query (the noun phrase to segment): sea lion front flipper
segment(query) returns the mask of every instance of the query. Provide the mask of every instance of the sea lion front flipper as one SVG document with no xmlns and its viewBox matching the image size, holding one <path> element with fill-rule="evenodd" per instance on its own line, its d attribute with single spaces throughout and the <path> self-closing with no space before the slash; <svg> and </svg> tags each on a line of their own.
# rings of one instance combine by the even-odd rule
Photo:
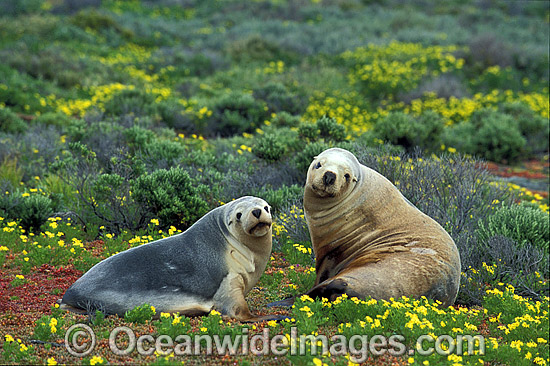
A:
<svg viewBox="0 0 550 366">
<path fill-rule="evenodd" d="M 258 322 L 272 320 L 280 321 L 287 317 L 279 315 L 274 315 L 256 316 L 251 312 L 245 299 L 244 290 L 245 286 L 243 278 L 240 276 L 233 276 L 229 275 L 222 283 L 218 292 L 215 296 L 215 303 L 214 307 L 224 315 L 235 319 L 241 322 Z"/>
</svg>

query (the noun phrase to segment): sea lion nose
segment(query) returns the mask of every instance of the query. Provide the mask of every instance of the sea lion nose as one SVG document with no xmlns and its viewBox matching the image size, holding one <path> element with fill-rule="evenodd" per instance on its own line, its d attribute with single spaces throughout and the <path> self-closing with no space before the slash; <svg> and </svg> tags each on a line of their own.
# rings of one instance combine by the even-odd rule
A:
<svg viewBox="0 0 550 366">
<path fill-rule="evenodd" d="M 336 179 L 336 175 L 333 173 L 329 171 L 327 171 L 323 176 L 323 180 L 324 184 L 328 186 L 333 184 L 334 183 Z"/>
<path fill-rule="evenodd" d="M 261 214 L 261 210 L 260 209 L 256 209 L 252 211 L 252 213 L 256 218 L 260 218 Z"/>
</svg>

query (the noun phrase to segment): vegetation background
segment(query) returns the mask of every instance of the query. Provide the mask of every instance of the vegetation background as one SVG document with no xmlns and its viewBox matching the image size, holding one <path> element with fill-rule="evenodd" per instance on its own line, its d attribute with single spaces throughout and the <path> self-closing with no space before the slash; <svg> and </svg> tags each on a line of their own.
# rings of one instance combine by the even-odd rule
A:
<svg viewBox="0 0 550 366">
<path fill-rule="evenodd" d="M 548 364 L 549 227 L 548 220 L 549 58 L 549 4 L 543 1 L 303 0 L 214 1 L 142 0 L 0 0 L 0 278 L 0 325 L 5 336 L 0 361 L 14 363 L 112 363 L 129 361 L 109 354 L 105 343 L 92 358 L 76 359 L 48 343 L 30 345 L 31 340 L 50 342 L 63 338 L 63 330 L 83 319 L 49 308 L 73 281 L 97 262 L 117 252 L 183 231 L 209 210 L 244 194 L 264 197 L 274 208 L 274 254 L 265 274 L 249 296 L 253 309 L 266 313 L 265 303 L 306 291 L 314 280 L 313 258 L 301 202 L 306 171 L 313 156 L 330 147 L 339 146 L 354 152 L 361 162 L 387 176 L 411 202 L 438 221 L 453 237 L 461 254 L 463 277 L 456 308 L 444 311 L 403 298 L 394 306 L 346 300 L 330 308 L 319 301 L 289 310 L 269 310 L 293 316 L 301 331 L 314 330 L 327 334 L 365 331 L 365 321 L 379 320 L 372 332 L 402 333 L 403 324 L 410 324 L 411 337 L 429 329 L 436 334 L 483 333 L 496 350 L 485 357 L 372 357 L 369 363 L 390 364 Z M 199 319 L 147 321 L 142 332 L 241 332 L 242 324 L 218 329 L 216 314 Z M 347 364 L 350 358 L 324 355 L 285 359 L 286 363 Z M 182 361 L 156 355 L 136 358 L 133 362 L 173 363 Z M 125 319 L 92 320 L 100 333 Z M 273 332 L 288 332 L 288 324 L 270 324 Z M 215 362 L 203 354 L 184 362 Z M 253 356 L 228 358 L 233 362 L 256 362 Z M 143 314 L 138 311 L 125 320 L 133 323 Z"/>
</svg>

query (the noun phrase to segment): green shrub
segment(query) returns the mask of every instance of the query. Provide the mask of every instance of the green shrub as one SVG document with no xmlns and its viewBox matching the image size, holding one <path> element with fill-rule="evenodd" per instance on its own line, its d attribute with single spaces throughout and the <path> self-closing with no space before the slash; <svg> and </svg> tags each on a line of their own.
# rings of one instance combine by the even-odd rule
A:
<svg viewBox="0 0 550 366">
<path fill-rule="evenodd" d="M 241 63 L 245 63 L 257 61 L 263 61 L 267 62 L 275 60 L 282 60 L 286 62 L 294 61 L 297 57 L 295 54 L 275 44 L 264 39 L 258 34 L 247 39 L 235 41 L 234 43 L 230 44 L 227 50 L 230 57 L 235 61 Z"/>
<path fill-rule="evenodd" d="M 155 133 L 153 131 L 137 126 L 133 126 L 123 131 L 123 135 L 127 143 L 131 146 L 135 148 L 139 148 L 151 143 L 156 137 Z"/>
<path fill-rule="evenodd" d="M 42 0 L 22 0 L 18 1 L 4 1 L 0 3 L 0 13 L 3 16 L 8 16 L 10 17 L 34 13 L 40 11 L 42 5 L 44 1 Z"/>
<path fill-rule="evenodd" d="M 0 165 L 0 183 L 4 183 L 5 181 L 9 182 L 10 188 L 19 186 L 23 179 L 24 173 L 22 168 L 18 162 L 17 158 L 5 158 L 3 162 Z M 0 192 L 3 194 L 6 190 L 11 192 L 11 189 L 5 189 Z"/>
<path fill-rule="evenodd" d="M 414 138 L 412 127 L 414 124 L 414 116 L 400 112 L 394 112 L 389 114 L 383 119 L 379 120 L 373 127 L 372 134 L 377 138 L 394 145 L 399 145 L 409 149 L 414 146 L 413 138 Z"/>
<path fill-rule="evenodd" d="M 522 135 L 517 124 L 512 117 L 489 109 L 482 109 L 474 113 L 469 121 L 463 122 L 452 128 L 447 129 L 444 140 L 446 145 L 456 147 L 459 151 L 477 156 L 495 162 L 512 162 L 518 160 L 525 149 L 526 141 Z"/>
<path fill-rule="evenodd" d="M 69 88 L 78 85 L 82 82 L 82 74 L 84 74 L 85 63 L 75 58 L 62 47 L 55 45 L 46 45 L 36 49 L 26 44 L 16 44 L 11 48 L 9 53 L 2 57 L 5 63 L 11 67 L 36 79 L 51 81 L 55 82 L 58 86 Z M 32 97 L 38 102 L 41 98 Z M 45 93 L 41 89 L 40 94 Z M 40 107 L 47 107 L 45 105 Z"/>
<path fill-rule="evenodd" d="M 154 110 L 158 116 L 168 127 L 186 132 L 196 131 L 196 127 L 193 122 L 193 118 L 192 114 L 186 112 L 184 106 L 178 102 L 174 100 L 165 100 L 159 102 L 155 104 L 155 108 Z"/>
<path fill-rule="evenodd" d="M 42 341 L 46 342 L 53 338 L 51 336 L 57 336 L 57 329 L 58 323 L 57 319 L 50 316 L 44 315 L 36 321 L 35 326 L 33 333 L 33 338 Z"/>
<path fill-rule="evenodd" d="M 548 119 L 534 113 L 532 109 L 526 104 L 519 102 L 512 103 L 505 103 L 499 106 L 499 111 L 513 117 L 521 133 L 527 141 L 526 148 L 530 153 L 543 153 L 549 150 L 549 142 L 548 137 L 550 133 L 550 124 L 548 123 Z"/>
<path fill-rule="evenodd" d="M 159 335 L 167 335 L 174 339 L 180 335 L 187 334 L 191 331 L 190 319 L 184 316 L 180 316 L 176 315 L 171 316 L 161 315 L 159 320 L 154 322 L 155 327 Z"/>
<path fill-rule="evenodd" d="M 103 32 L 112 30 L 130 39 L 133 35 L 132 31 L 121 26 L 117 23 L 113 17 L 107 14 L 104 14 L 95 9 L 92 8 L 81 10 L 70 19 L 71 23 L 85 30 L 87 29 L 91 29 L 98 32 Z"/>
<path fill-rule="evenodd" d="M 56 206 L 53 200 L 46 196 L 38 194 L 31 194 L 21 198 L 16 206 L 8 214 L 9 217 L 19 220 L 22 227 L 27 230 L 31 229 L 39 229 L 42 224 L 55 212 Z M 21 194 L 16 191 L 14 194 Z"/>
<path fill-rule="evenodd" d="M 273 189 L 269 189 L 263 190 L 257 193 L 257 197 L 258 196 L 262 198 L 269 203 L 271 207 L 273 212 L 281 212 L 289 203 L 298 201 L 302 199 L 304 193 L 303 191 L 303 187 L 295 184 L 290 186 L 283 186 L 280 188 L 275 190 Z"/>
<path fill-rule="evenodd" d="M 151 306 L 148 304 L 144 304 L 134 308 L 130 310 L 125 313 L 124 318 L 126 322 L 142 324 L 152 319 L 152 317 L 157 313 L 153 306 Z"/>
<path fill-rule="evenodd" d="M 286 88 L 282 83 L 271 82 L 258 88 L 253 91 L 253 96 L 258 99 L 265 101 L 271 112 L 281 112 L 283 111 L 293 115 L 298 115 L 303 113 L 307 104 L 307 99 L 303 96 L 293 93 Z"/>
<path fill-rule="evenodd" d="M 59 127 L 63 129 L 67 129 L 71 125 L 72 125 L 75 119 L 70 117 L 63 113 L 57 112 L 47 112 L 35 118 L 33 121 L 34 124 L 39 124 L 45 126 L 55 126 Z"/>
<path fill-rule="evenodd" d="M 10 109 L 6 107 L 0 107 L 0 131 L 8 133 L 20 133 L 24 132 L 27 128 L 26 123 L 20 118 Z"/>
<path fill-rule="evenodd" d="M 415 144 L 424 150 L 429 151 L 437 151 L 440 147 L 442 134 L 444 130 L 445 122 L 439 114 L 433 111 L 425 111 L 423 114 L 416 118 L 415 128 L 416 136 Z"/>
<path fill-rule="evenodd" d="M 245 132 L 251 132 L 268 118 L 267 108 L 264 103 L 255 99 L 251 94 L 233 92 L 224 94 L 214 101 L 210 108 L 213 112 L 207 123 L 206 129 L 203 131 L 205 135 L 212 136 L 220 136 L 224 137 L 231 136 Z"/>
<path fill-rule="evenodd" d="M 127 90 L 123 90 L 113 95 L 113 97 L 106 102 L 104 107 L 106 115 L 123 116 L 121 115 L 132 114 L 138 116 L 156 114 L 155 95 L 146 92 L 138 89 Z"/>
<path fill-rule="evenodd" d="M 279 160 L 285 153 L 285 145 L 276 135 L 270 134 L 265 134 L 258 138 L 257 141 L 252 150 L 253 153 L 260 158 L 271 162 Z"/>
<path fill-rule="evenodd" d="M 284 112 L 277 113 L 277 115 L 273 118 L 272 118 L 271 122 L 274 126 L 281 127 L 297 127 L 300 123 L 301 119 L 299 116 L 295 116 L 283 111 Z"/>
<path fill-rule="evenodd" d="M 142 205 L 155 217 L 159 218 L 162 225 L 173 225 L 180 228 L 187 228 L 202 216 L 208 211 L 208 205 L 199 195 L 199 191 L 195 188 L 195 184 L 191 179 L 186 171 L 181 168 L 172 168 L 169 170 L 161 169 L 149 174 L 142 175 L 136 179 L 133 185 L 133 198 Z"/>
<path fill-rule="evenodd" d="M 549 296 L 549 287 L 541 278 L 548 278 L 548 252 L 527 243 L 520 247 L 515 241 L 500 235 L 495 235 L 481 245 L 474 245 L 474 253 L 480 265 L 474 266 L 463 266 L 463 272 L 457 302 L 469 304 L 475 303 L 480 304 L 488 289 L 497 288 L 503 284 L 511 285 L 515 288 L 514 292 L 519 295 L 541 301 L 543 296 Z"/>
<path fill-rule="evenodd" d="M 546 253 L 546 260 L 548 260 L 548 256 L 550 237 L 550 228 L 549 215 L 539 209 L 522 204 L 510 206 L 503 206 L 496 210 L 494 214 L 488 217 L 486 221 L 480 220 L 478 228 L 476 232 L 480 244 L 486 243 L 491 237 L 499 235 L 510 239 L 516 242 L 519 247 L 523 246 L 528 243 L 542 250 Z"/>
<path fill-rule="evenodd" d="M 394 145 L 399 145 L 410 151 L 416 147 L 429 151 L 435 151 L 439 146 L 440 142 L 440 138 L 444 128 L 444 121 L 436 112 L 428 111 L 417 118 L 401 112 L 393 112 L 377 122 L 370 133 L 374 137 L 381 139 Z"/>
<path fill-rule="evenodd" d="M 298 132 L 301 138 L 306 140 L 307 141 L 316 141 L 318 138 L 320 133 L 317 124 L 315 124 L 308 122 L 301 122 L 298 128 Z"/>
<path fill-rule="evenodd" d="M 319 129 L 319 135 L 327 140 L 331 140 L 337 142 L 342 141 L 346 138 L 346 134 L 345 127 L 337 123 L 335 119 L 324 116 L 316 121 L 317 128 Z"/>
<path fill-rule="evenodd" d="M 175 141 L 156 139 L 150 143 L 145 146 L 145 152 L 150 159 L 154 159 L 155 163 L 153 166 L 160 163 L 161 161 L 165 161 L 166 166 L 172 166 L 176 164 L 182 157 L 185 153 L 185 147 L 179 143 Z"/>
</svg>

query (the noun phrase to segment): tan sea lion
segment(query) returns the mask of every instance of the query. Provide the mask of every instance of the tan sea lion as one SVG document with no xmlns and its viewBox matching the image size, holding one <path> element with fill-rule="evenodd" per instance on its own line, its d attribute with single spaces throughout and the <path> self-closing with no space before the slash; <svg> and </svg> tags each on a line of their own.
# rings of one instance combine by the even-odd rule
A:
<svg viewBox="0 0 550 366">
<path fill-rule="evenodd" d="M 64 309 L 89 313 L 99 309 L 108 314 L 117 314 L 123 316 L 125 312 L 145 303 L 154 306 L 157 312 L 179 313 L 183 315 L 203 315 L 214 309 L 225 315 L 241 321 L 257 321 L 279 319 L 278 315 L 258 317 L 250 312 L 245 297 L 257 282 L 264 271 L 272 249 L 272 219 L 269 204 L 258 197 L 243 197 L 209 212 L 183 233 L 159 240 L 121 252 L 98 263 L 73 284 L 63 296 L 61 304 Z"/>
<path fill-rule="evenodd" d="M 344 149 L 332 148 L 315 157 L 308 170 L 304 196 L 304 210 L 316 259 L 316 281 L 314 287 L 306 293 L 312 297 L 323 297 L 332 300 L 344 293 L 351 297 L 383 299 L 398 298 L 402 296 L 418 298 L 423 296 L 440 301 L 445 306 L 453 305 L 458 292 L 461 269 L 459 253 L 454 242 L 447 232 L 434 220 L 419 210 L 406 199 L 390 181 L 377 172 L 359 163 L 353 154 Z M 285 305 L 284 301 L 272 305 Z"/>
</svg>

